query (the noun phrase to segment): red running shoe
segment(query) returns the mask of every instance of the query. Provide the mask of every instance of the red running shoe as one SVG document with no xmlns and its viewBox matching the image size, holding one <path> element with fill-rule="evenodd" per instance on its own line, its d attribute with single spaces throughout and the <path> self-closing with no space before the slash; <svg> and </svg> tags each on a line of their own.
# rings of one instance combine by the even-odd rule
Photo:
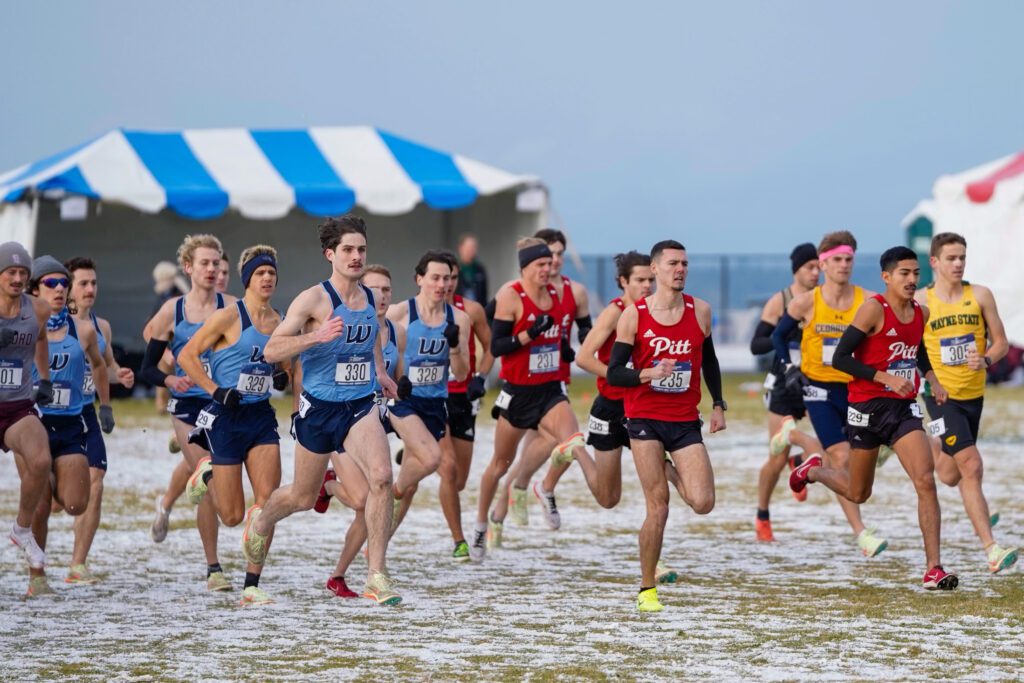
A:
<svg viewBox="0 0 1024 683">
<path fill-rule="evenodd" d="M 332 496 L 326 491 L 326 483 L 337 479 L 335 471 L 329 467 L 324 474 L 324 480 L 317 500 L 314 505 L 313 509 L 317 512 L 322 514 L 326 512 L 329 507 Z"/>
<path fill-rule="evenodd" d="M 793 492 L 798 493 L 804 491 L 808 482 L 807 475 L 809 470 L 814 467 L 822 467 L 822 459 L 819 455 L 815 454 L 806 459 L 802 464 L 791 472 L 789 482 L 790 487 Z"/>
<path fill-rule="evenodd" d="M 347 585 L 343 576 L 338 576 L 329 578 L 326 584 L 326 588 L 340 598 L 359 598 L 358 594 L 350 590 Z"/>
<path fill-rule="evenodd" d="M 758 541 L 763 542 L 774 542 L 775 540 L 773 534 L 770 520 L 765 520 L 755 519 L 756 536 Z"/>
<path fill-rule="evenodd" d="M 802 464 L 803 460 L 803 454 L 798 454 L 796 455 L 790 455 L 787 460 L 791 472 Z M 806 502 L 808 495 L 806 488 L 800 492 L 792 491 L 791 492 L 794 498 L 799 502 Z"/>
<path fill-rule="evenodd" d="M 927 590 L 952 590 L 958 587 L 958 577 L 954 574 L 945 572 L 941 565 L 937 565 L 928 571 L 923 578 L 923 587 Z"/>
</svg>

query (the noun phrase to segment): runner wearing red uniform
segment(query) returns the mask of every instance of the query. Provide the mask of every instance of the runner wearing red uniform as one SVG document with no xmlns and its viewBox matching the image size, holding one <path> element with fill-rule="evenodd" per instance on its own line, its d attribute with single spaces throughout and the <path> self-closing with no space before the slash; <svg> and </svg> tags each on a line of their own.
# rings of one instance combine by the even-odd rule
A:
<svg viewBox="0 0 1024 683">
<path fill-rule="evenodd" d="M 922 584 L 926 589 L 952 590 L 959 584 L 956 575 L 944 572 L 940 560 L 940 510 L 936 492 L 933 461 L 916 397 L 919 386 L 918 368 L 928 380 L 937 404 L 944 404 L 948 394 L 937 380 L 926 351 L 920 342 L 930 311 L 914 300 L 920 270 L 916 254 L 906 247 L 892 247 L 881 256 L 882 278 L 886 285 L 885 293 L 868 298 L 861 306 L 837 345 L 833 363 L 836 368 L 853 376 L 850 386 L 846 429 L 852 446 L 848 469 L 823 468 L 820 456 L 812 456 L 792 473 L 790 484 L 794 491 L 802 490 L 808 482 L 820 482 L 855 503 L 863 503 L 870 497 L 879 447 L 885 444 L 893 448 L 911 479 L 917 492 L 919 522 L 924 540 L 927 568 Z"/>
<path fill-rule="evenodd" d="M 722 399 L 721 374 L 711 335 L 711 308 L 706 302 L 683 294 L 688 268 L 685 248 L 678 242 L 669 239 L 653 245 L 650 263 L 657 282 L 657 292 L 623 311 L 619 320 L 607 372 L 608 384 L 627 388 L 624 401 L 631 447 L 646 501 L 647 514 L 640 532 L 641 587 L 636 604 L 639 611 L 659 611 L 664 608 L 657 598 L 656 575 L 669 508 L 669 495 L 664 456 L 667 450 L 681 479 L 678 489 L 684 501 L 698 514 L 708 514 L 715 505 L 713 470 L 701 435 L 701 421 L 697 406 L 701 398 L 700 379 L 702 371 L 714 404 L 710 425 L 711 434 L 725 429 L 725 403 Z"/>
</svg>

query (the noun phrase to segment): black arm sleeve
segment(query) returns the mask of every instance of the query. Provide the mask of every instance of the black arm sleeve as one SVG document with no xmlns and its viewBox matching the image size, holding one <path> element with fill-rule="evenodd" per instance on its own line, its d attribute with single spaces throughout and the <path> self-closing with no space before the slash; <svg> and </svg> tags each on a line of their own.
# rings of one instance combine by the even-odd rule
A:
<svg viewBox="0 0 1024 683">
<path fill-rule="evenodd" d="M 484 308 L 485 315 L 487 320 L 489 324 L 493 324 L 495 315 L 496 307 L 496 299 L 492 299 L 487 302 Z"/>
<path fill-rule="evenodd" d="M 588 315 L 583 317 L 577 318 L 575 320 L 577 327 L 578 340 L 581 345 L 591 330 L 593 326 L 591 316 Z"/>
<path fill-rule="evenodd" d="M 788 336 L 798 327 L 799 323 L 796 319 L 789 315 L 787 310 L 783 315 L 771 336 L 774 349 L 778 358 L 788 365 L 792 363 L 788 345 Z"/>
<path fill-rule="evenodd" d="M 925 345 L 923 341 L 919 345 L 917 360 L 917 366 L 919 369 L 922 376 L 933 370 L 933 368 Z"/>
<path fill-rule="evenodd" d="M 147 346 L 140 371 L 140 376 L 147 382 L 156 387 L 165 387 L 165 381 L 168 375 L 159 370 L 158 365 L 165 352 L 168 345 L 168 341 L 151 338 Z"/>
<path fill-rule="evenodd" d="M 640 371 L 626 366 L 632 357 L 633 345 L 617 341 L 613 345 L 609 360 L 607 372 L 607 380 L 610 385 L 625 387 L 634 387 L 641 385 Z"/>
<path fill-rule="evenodd" d="M 491 352 L 494 357 L 499 357 L 512 352 L 522 347 L 517 336 L 513 334 L 514 321 L 494 319 L 492 323 L 492 329 Z"/>
<path fill-rule="evenodd" d="M 854 326 L 850 325 L 843 334 L 838 343 L 833 358 L 833 367 L 852 376 L 870 381 L 874 381 L 876 370 L 867 365 L 853 356 L 855 349 L 867 338 L 867 334 Z"/>
<path fill-rule="evenodd" d="M 701 364 L 703 377 L 713 401 L 720 401 L 723 399 L 722 388 L 722 378 L 719 361 L 718 361 L 712 337 L 710 335 L 705 338 L 702 347 L 702 359 Z"/>
<path fill-rule="evenodd" d="M 751 341 L 750 347 L 752 355 L 761 355 L 769 353 L 774 350 L 774 346 L 772 336 L 775 326 L 763 320 L 760 320 L 755 330 L 754 335 Z"/>
</svg>

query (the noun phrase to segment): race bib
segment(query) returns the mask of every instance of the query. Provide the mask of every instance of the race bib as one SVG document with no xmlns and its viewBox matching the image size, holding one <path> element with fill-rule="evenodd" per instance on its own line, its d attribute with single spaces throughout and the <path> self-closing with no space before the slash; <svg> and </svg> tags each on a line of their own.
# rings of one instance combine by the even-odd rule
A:
<svg viewBox="0 0 1024 683">
<path fill-rule="evenodd" d="M 550 345 L 534 346 L 530 347 L 529 366 L 529 374 L 544 374 L 557 372 L 559 368 L 560 354 L 558 345 Z"/>
<path fill-rule="evenodd" d="M 839 341 L 839 338 L 822 338 L 822 365 L 830 367 L 833 363 L 834 353 Z"/>
<path fill-rule="evenodd" d="M 886 371 L 890 374 L 900 378 L 908 380 L 912 383 L 916 383 L 917 373 L 916 361 L 912 360 L 903 359 L 894 361 L 889 365 Z M 887 387 L 887 390 L 892 390 Z"/>
<path fill-rule="evenodd" d="M 261 395 L 270 392 L 272 374 L 271 367 L 264 363 L 250 363 L 242 366 L 236 388 L 240 393 L 248 395 Z"/>
<path fill-rule="evenodd" d="M 910 408 L 912 416 L 916 418 L 923 418 L 923 413 L 920 405 L 916 401 L 911 404 Z"/>
<path fill-rule="evenodd" d="M 610 426 L 608 421 L 599 419 L 592 415 L 590 415 L 588 421 L 588 430 L 590 434 L 606 435 L 610 435 Z"/>
<path fill-rule="evenodd" d="M 930 436 L 938 437 L 945 433 L 946 429 L 944 418 L 940 418 L 935 420 L 934 420 L 927 423 L 927 430 Z"/>
<path fill-rule="evenodd" d="M 174 398 L 170 398 L 167 403 L 167 412 L 173 414 L 175 413 L 177 405 L 177 400 L 179 399 Z"/>
<path fill-rule="evenodd" d="M 17 389 L 21 387 L 23 380 L 23 364 L 21 360 L 0 360 L 0 389 Z"/>
<path fill-rule="evenodd" d="M 82 393 L 86 395 L 91 395 L 95 393 L 95 386 L 93 377 L 91 372 L 87 372 L 84 377 L 83 382 L 82 389 Z"/>
<path fill-rule="evenodd" d="M 339 356 L 336 363 L 335 379 L 335 383 L 341 385 L 356 385 L 369 384 L 371 372 L 371 361 L 369 357 L 362 355 L 350 355 L 346 356 Z"/>
<path fill-rule="evenodd" d="M 196 428 L 211 429 L 217 416 L 208 412 L 204 409 L 199 412 L 196 419 Z"/>
<path fill-rule="evenodd" d="M 869 419 L 870 415 L 867 413 L 863 413 L 855 409 L 852 407 L 848 407 L 847 418 L 848 425 L 854 427 L 867 427 L 869 423 Z"/>
<path fill-rule="evenodd" d="M 481 401 L 480 399 L 476 399 L 471 402 L 471 415 L 476 416 L 479 412 Z"/>
<path fill-rule="evenodd" d="M 62 382 L 55 382 L 53 385 L 53 400 L 49 407 L 57 409 L 65 409 L 70 408 L 71 402 L 72 388 L 69 384 Z"/>
<path fill-rule="evenodd" d="M 828 400 L 828 393 L 826 389 L 812 385 L 808 385 L 803 387 L 803 400 L 806 402 L 823 402 Z"/>
<path fill-rule="evenodd" d="M 770 392 L 774 389 L 777 379 L 774 373 L 769 372 L 766 376 L 763 385 L 764 389 Z"/>
<path fill-rule="evenodd" d="M 680 361 L 675 364 L 672 374 L 666 377 L 652 380 L 651 385 L 652 390 L 664 393 L 681 393 L 687 391 L 690 385 L 691 379 L 691 362 L 687 361 Z"/>
<path fill-rule="evenodd" d="M 413 386 L 424 386 L 433 385 L 441 383 L 445 380 L 445 373 L 448 366 L 448 362 L 423 362 L 425 363 L 411 365 L 409 369 L 408 375 L 410 382 Z"/>
<path fill-rule="evenodd" d="M 308 412 L 312 405 L 305 395 L 301 395 L 299 399 L 298 414 L 300 418 L 305 418 Z"/>
<path fill-rule="evenodd" d="M 501 390 L 498 395 L 495 401 L 495 407 L 503 410 L 507 410 L 510 404 L 512 398 L 511 394 L 510 394 L 503 390 Z"/>
<path fill-rule="evenodd" d="M 940 351 L 942 364 L 948 366 L 956 366 L 965 365 L 967 361 L 968 352 L 972 350 L 976 352 L 977 348 L 975 335 L 969 334 L 967 335 L 940 339 Z"/>
</svg>

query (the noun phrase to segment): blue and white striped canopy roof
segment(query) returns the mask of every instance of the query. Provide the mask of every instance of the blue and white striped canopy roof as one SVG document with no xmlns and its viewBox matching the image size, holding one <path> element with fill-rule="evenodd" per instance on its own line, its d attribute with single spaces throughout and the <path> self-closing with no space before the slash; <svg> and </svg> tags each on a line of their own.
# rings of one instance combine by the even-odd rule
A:
<svg viewBox="0 0 1024 683">
<path fill-rule="evenodd" d="M 421 201 L 435 209 L 457 209 L 471 204 L 479 197 L 538 182 L 532 177 L 512 174 L 464 157 L 442 152 L 371 127 L 321 127 L 296 130 L 205 129 L 164 132 L 120 129 L 37 162 L 0 175 L 0 201 L 15 202 L 28 190 L 47 191 L 59 190 L 104 201 L 122 203 L 153 214 L 167 208 L 190 219 L 213 219 L 230 208 L 251 219 L 278 219 L 297 206 L 313 216 L 340 215 L 358 206 L 375 215 L 394 215 L 409 212 Z"/>
</svg>

